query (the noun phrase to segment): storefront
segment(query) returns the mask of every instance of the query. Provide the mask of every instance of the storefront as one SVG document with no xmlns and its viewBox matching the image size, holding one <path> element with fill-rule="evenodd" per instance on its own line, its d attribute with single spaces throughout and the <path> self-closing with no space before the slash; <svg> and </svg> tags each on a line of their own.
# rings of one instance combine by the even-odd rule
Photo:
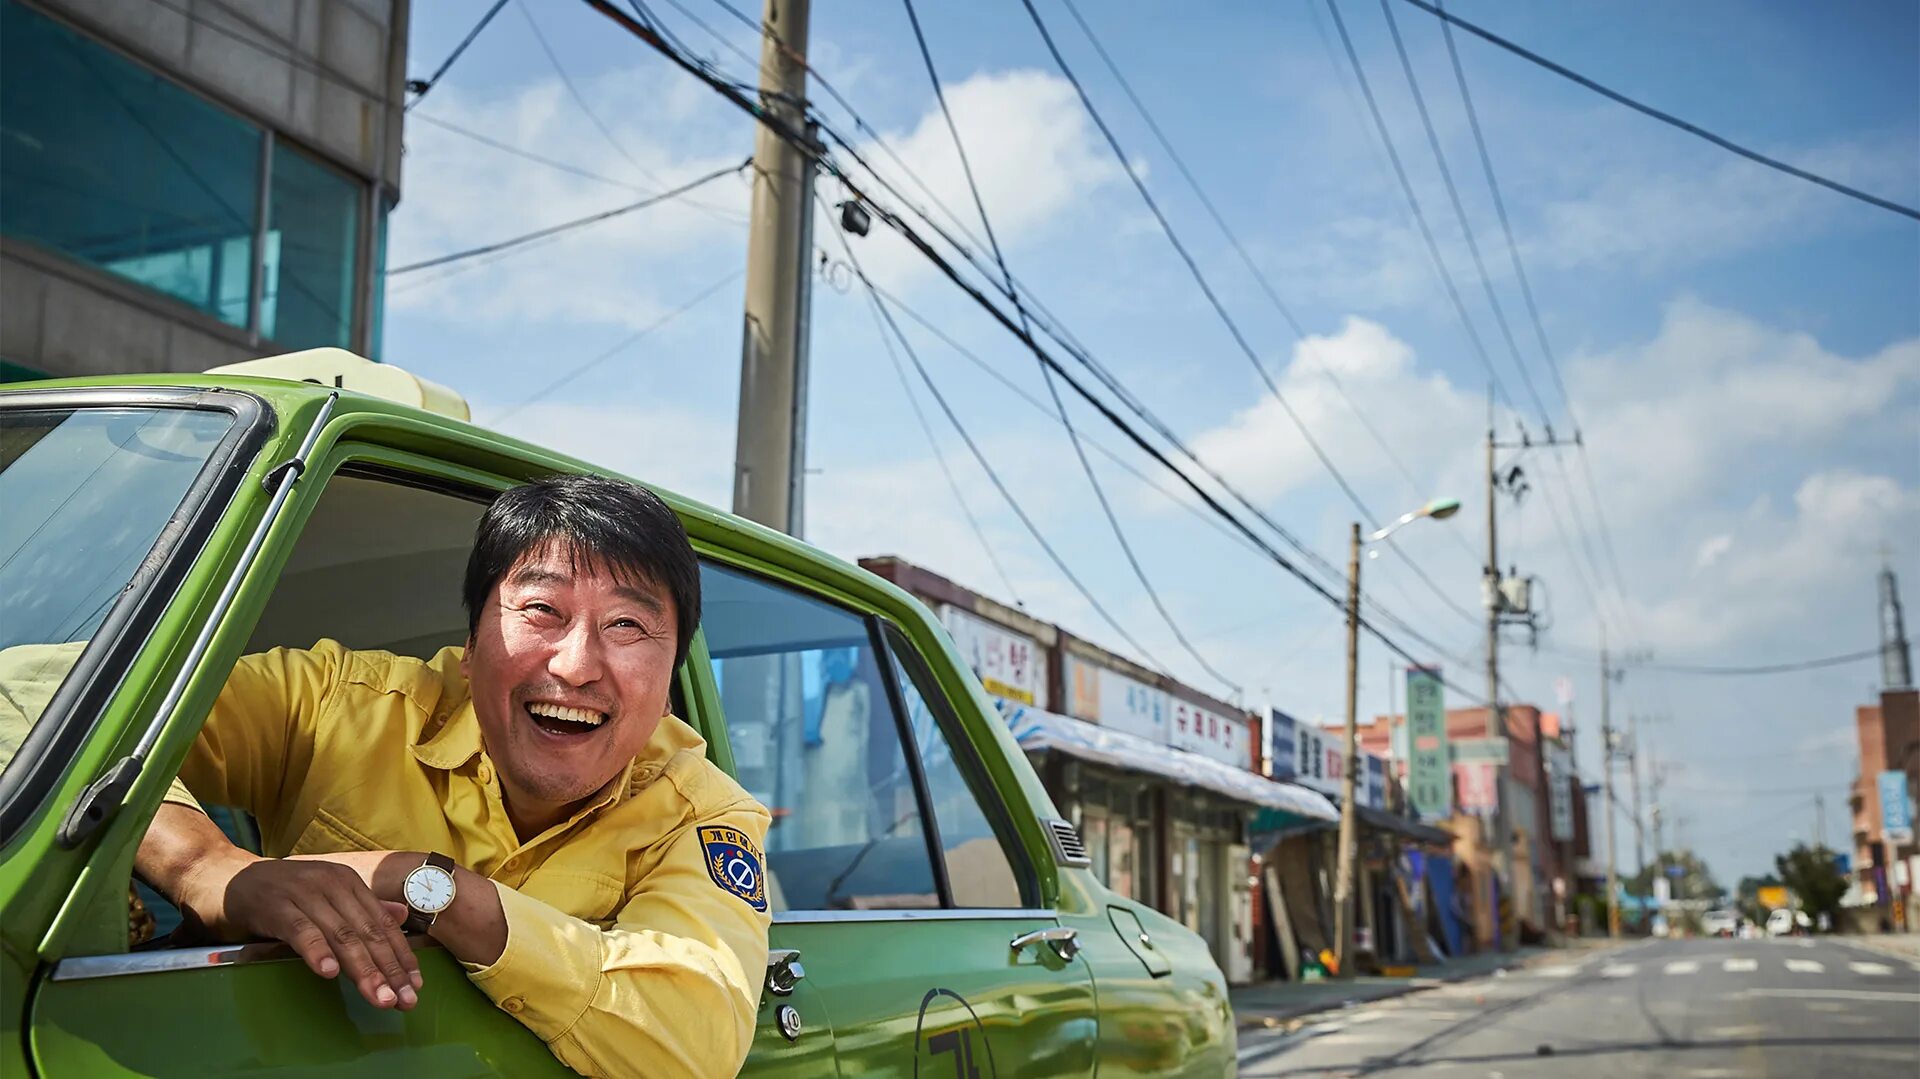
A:
<svg viewBox="0 0 1920 1079">
<path fill-rule="evenodd" d="M 1331 803 L 1311 790 L 1273 781 L 1221 761 L 1133 734 L 1001 699 L 1002 712 L 1017 740 L 1033 759 L 1059 810 L 1080 829 L 1096 874 L 1110 887 L 1172 916 L 1205 938 L 1231 983 L 1253 981 L 1256 969 L 1255 871 L 1247 832 L 1254 816 L 1266 809 L 1295 819 L 1332 823 L 1339 818 Z"/>
</svg>

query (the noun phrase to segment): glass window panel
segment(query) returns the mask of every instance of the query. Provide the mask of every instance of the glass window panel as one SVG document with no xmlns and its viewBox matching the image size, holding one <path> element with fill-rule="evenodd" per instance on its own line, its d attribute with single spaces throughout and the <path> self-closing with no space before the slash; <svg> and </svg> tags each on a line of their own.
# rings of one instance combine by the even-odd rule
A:
<svg viewBox="0 0 1920 1079">
<path fill-rule="evenodd" d="M 261 334 L 288 348 L 350 345 L 362 186 L 282 142 L 276 142 L 273 153 L 269 229 L 265 242 Z"/>
<path fill-rule="evenodd" d="M 939 693 L 923 663 L 911 651 L 911 644 L 889 627 L 887 634 L 896 677 L 920 759 L 946 863 L 954 904 L 963 908 L 1014 908 L 1023 906 L 1020 881 L 1009 853 L 1009 838 L 993 823 L 1000 814 L 987 812 L 986 805 L 998 806 L 997 798 L 972 757 L 957 758 L 945 726 L 929 707 L 927 694 Z M 987 791 L 985 803 L 976 790 Z"/>
<path fill-rule="evenodd" d="M 157 539 L 234 418 L 225 412 L 160 409 L 85 408 L 0 410 L 0 594 L 6 598 L 6 614 L 0 618 L 0 768 L 8 764 Z"/>
<path fill-rule="evenodd" d="M 767 844 L 770 905 L 774 911 L 926 908 L 940 904 L 918 801 L 867 623 L 850 612 L 758 578 L 703 563 L 703 622 L 739 779 L 775 815 Z"/>
<path fill-rule="evenodd" d="M 238 327 L 246 324 L 252 266 L 262 132 L 183 88 L 11 0 L 0 0 L 0 185 L 0 232 L 53 249 L 161 292 Z"/>
</svg>

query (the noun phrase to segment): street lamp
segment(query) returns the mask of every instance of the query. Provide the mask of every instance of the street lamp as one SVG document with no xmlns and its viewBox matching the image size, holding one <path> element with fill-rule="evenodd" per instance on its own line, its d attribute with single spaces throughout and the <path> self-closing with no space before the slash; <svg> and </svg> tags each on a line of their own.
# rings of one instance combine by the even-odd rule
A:
<svg viewBox="0 0 1920 1079">
<path fill-rule="evenodd" d="M 1349 960 L 1354 920 L 1354 879 L 1357 856 L 1355 777 L 1357 762 L 1357 695 L 1360 580 L 1361 525 L 1355 521 L 1352 525 L 1349 567 L 1345 750 L 1335 896 L 1335 955 L 1339 977 L 1352 977 Z M 1380 542 L 1402 527 L 1421 518 L 1443 520 L 1454 515 L 1461 507 L 1458 499 L 1442 497 L 1401 516 L 1391 524 L 1377 530 L 1366 538 L 1367 544 Z"/>
</svg>

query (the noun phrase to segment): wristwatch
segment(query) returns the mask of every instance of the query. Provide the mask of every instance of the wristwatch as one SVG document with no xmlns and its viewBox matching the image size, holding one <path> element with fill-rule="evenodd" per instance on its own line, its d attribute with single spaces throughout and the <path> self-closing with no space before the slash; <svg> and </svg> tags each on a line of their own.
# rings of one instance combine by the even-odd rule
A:
<svg viewBox="0 0 1920 1079">
<path fill-rule="evenodd" d="M 403 927 L 407 933 L 425 933 L 432 927 L 438 915 L 451 905 L 456 895 L 456 887 L 453 872 L 455 864 L 449 856 L 436 852 L 428 854 L 423 864 L 410 872 L 404 880 L 402 892 L 403 898 L 410 911 Z"/>
</svg>

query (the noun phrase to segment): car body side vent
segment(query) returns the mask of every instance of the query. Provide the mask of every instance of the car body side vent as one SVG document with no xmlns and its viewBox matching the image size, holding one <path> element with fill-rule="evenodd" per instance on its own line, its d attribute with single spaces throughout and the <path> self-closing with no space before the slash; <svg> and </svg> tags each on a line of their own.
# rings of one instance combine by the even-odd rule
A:
<svg viewBox="0 0 1920 1079">
<path fill-rule="evenodd" d="M 1092 864 L 1085 845 L 1074 826 L 1066 820 L 1047 818 L 1042 821 L 1048 833 L 1057 863 L 1064 866 L 1078 868 L 1088 867 Z"/>
</svg>

